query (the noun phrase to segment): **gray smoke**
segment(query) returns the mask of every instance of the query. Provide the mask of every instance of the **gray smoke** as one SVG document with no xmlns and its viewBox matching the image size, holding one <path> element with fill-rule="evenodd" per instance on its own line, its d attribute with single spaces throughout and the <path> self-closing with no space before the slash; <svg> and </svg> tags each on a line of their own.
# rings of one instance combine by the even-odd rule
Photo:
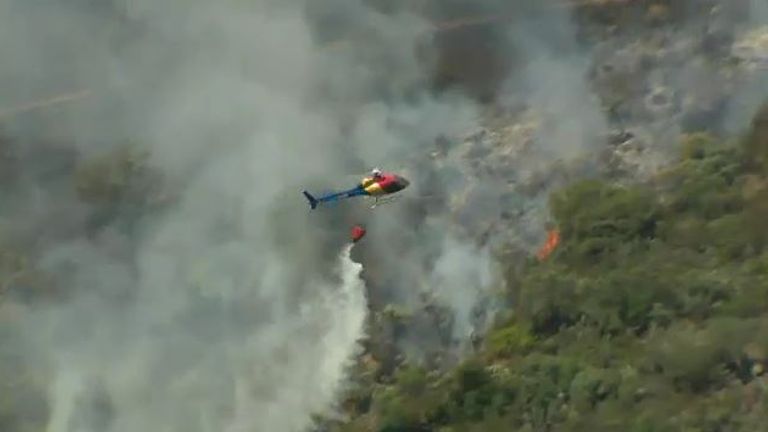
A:
<svg viewBox="0 0 768 432">
<path fill-rule="evenodd" d="M 25 171 L 15 179 L 15 197 L 3 211 L 4 224 L 14 229 L 13 243 L 29 249 L 40 271 L 53 277 L 64 298 L 25 309 L 19 321 L 24 343 L 16 347 L 46 364 L 37 371 L 47 378 L 50 410 L 48 432 L 164 430 L 173 431 L 301 431 L 311 425 L 311 415 L 332 409 L 347 366 L 364 335 L 365 293 L 347 249 L 336 259 L 349 225 L 339 226 L 333 215 L 345 217 L 342 208 L 310 213 L 299 190 L 315 190 L 324 181 L 343 188 L 346 174 L 397 160 L 440 133 L 472 122 L 473 104 L 460 97 L 432 98 L 424 85 L 428 71 L 415 54 L 425 23 L 409 13 L 383 14 L 359 2 L 175 1 L 5 1 L 0 6 L 1 101 L 4 108 L 87 88 L 89 97 L 39 113 L 5 111 L 4 128 Z M 146 213 L 132 200 L 98 223 L 91 220 L 98 206 L 81 200 L 77 187 L 91 187 L 88 176 L 79 185 L 72 179 L 72 169 L 118 149 L 128 142 L 147 152 L 149 169 L 159 175 L 132 180 L 167 200 L 161 210 Z M 346 44 L 330 47 L 324 36 L 347 26 Z M 69 156 L 58 164 L 46 165 L 54 150 Z"/>
</svg>

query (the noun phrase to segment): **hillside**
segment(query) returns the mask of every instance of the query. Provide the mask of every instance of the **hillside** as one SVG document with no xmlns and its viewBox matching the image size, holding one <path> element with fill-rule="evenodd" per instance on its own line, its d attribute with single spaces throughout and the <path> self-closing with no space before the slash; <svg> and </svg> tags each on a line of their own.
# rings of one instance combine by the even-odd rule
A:
<svg viewBox="0 0 768 432">
<path fill-rule="evenodd" d="M 351 419 L 327 430 L 340 431 L 475 431 L 552 430 L 563 431 L 628 430 L 637 431 L 708 430 L 758 431 L 766 421 L 766 367 L 768 363 L 768 324 L 765 313 L 768 306 L 768 252 L 766 240 L 768 176 L 765 163 L 767 104 L 745 137 L 728 142 L 703 134 L 690 135 L 680 144 L 681 159 L 643 185 L 623 187 L 599 180 L 583 180 L 555 192 L 549 201 L 562 238 L 559 248 L 543 262 L 530 258 L 519 268 L 509 262 L 508 281 L 511 306 L 478 345 L 477 351 L 456 368 L 441 373 L 418 361 L 406 361 L 388 377 L 382 377 L 379 364 L 367 357 L 358 365 L 357 385 L 344 404 Z"/>
</svg>

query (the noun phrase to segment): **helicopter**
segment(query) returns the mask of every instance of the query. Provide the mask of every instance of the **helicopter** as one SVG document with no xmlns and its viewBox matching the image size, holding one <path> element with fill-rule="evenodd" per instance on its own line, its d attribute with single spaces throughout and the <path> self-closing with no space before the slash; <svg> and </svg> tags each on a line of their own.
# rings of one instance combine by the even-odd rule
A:
<svg viewBox="0 0 768 432">
<path fill-rule="evenodd" d="M 307 191 L 301 191 L 310 204 L 311 209 L 316 209 L 320 204 L 342 200 L 357 197 L 373 197 L 375 201 L 371 208 L 374 208 L 380 204 L 392 201 L 395 197 L 392 195 L 403 190 L 409 186 L 410 182 L 402 176 L 391 172 L 382 172 L 380 169 L 376 168 L 371 171 L 370 175 L 364 177 L 354 187 L 344 190 L 330 193 L 322 196 L 316 197 Z"/>
</svg>

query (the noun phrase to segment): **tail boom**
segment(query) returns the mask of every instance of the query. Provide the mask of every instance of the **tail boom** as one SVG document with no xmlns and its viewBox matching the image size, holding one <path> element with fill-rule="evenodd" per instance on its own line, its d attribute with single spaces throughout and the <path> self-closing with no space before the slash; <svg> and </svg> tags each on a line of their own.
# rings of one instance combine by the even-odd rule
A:
<svg viewBox="0 0 768 432">
<path fill-rule="evenodd" d="M 303 194 L 309 202 L 311 209 L 315 209 L 319 204 L 327 202 L 337 201 L 341 199 L 349 198 L 362 195 L 367 195 L 368 193 L 361 187 L 355 187 L 355 188 L 340 192 L 334 193 L 319 197 L 315 197 L 307 191 L 302 191 Z"/>
</svg>

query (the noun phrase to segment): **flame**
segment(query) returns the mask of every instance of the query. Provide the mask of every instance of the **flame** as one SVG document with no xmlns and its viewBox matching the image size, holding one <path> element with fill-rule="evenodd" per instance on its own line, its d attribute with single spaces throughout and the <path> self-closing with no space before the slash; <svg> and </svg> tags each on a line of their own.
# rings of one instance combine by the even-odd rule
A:
<svg viewBox="0 0 768 432">
<path fill-rule="evenodd" d="M 560 234 L 558 230 L 554 229 L 549 231 L 545 244 L 541 247 L 537 253 L 537 256 L 540 261 L 544 260 L 553 252 L 560 242 Z"/>
</svg>

